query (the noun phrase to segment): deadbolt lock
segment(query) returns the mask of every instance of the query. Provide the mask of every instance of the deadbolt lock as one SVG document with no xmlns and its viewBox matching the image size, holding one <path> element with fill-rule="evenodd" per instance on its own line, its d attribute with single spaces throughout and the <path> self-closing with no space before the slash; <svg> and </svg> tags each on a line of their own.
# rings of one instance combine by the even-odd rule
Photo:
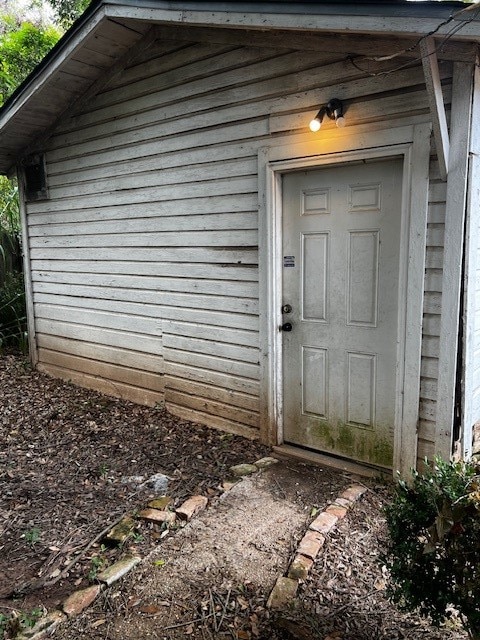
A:
<svg viewBox="0 0 480 640">
<path fill-rule="evenodd" d="M 282 313 L 284 314 L 288 314 L 292 312 L 292 306 L 289 304 L 284 304 L 282 308 Z"/>
</svg>

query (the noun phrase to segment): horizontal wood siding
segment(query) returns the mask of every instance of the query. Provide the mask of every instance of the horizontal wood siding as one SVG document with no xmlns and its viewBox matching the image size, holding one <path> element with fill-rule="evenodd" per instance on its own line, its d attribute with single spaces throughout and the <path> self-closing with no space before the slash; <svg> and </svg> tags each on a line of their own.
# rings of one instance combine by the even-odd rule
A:
<svg viewBox="0 0 480 640">
<path fill-rule="evenodd" d="M 257 150 L 305 131 L 309 119 L 334 93 L 348 100 L 347 123 L 390 127 L 392 121 L 429 120 L 421 64 L 382 76 L 371 75 L 388 67 L 388 63 L 370 64 L 368 71 L 360 71 L 343 54 L 243 46 L 240 41 L 216 44 L 162 38 L 145 49 L 138 45 L 127 67 L 69 118 L 64 119 L 52 138 L 46 155 L 50 200 L 28 203 L 29 237 L 40 366 L 51 373 L 103 391 L 150 404 L 162 400 L 177 415 L 252 437 L 259 429 L 258 208 Z M 434 410 L 441 262 L 441 185 L 432 184 L 429 230 L 425 337 L 422 388 L 422 437 L 426 438 L 434 419 Z M 442 78 L 449 78 L 450 66 L 441 65 Z"/>
<path fill-rule="evenodd" d="M 423 337 L 420 394 L 419 422 L 418 435 L 418 452 L 419 467 L 426 458 L 432 459 L 434 453 L 438 367 L 440 326 L 442 289 L 442 276 L 446 197 L 446 183 L 440 179 L 438 165 L 434 157 L 431 162 L 430 173 L 429 205 L 427 225 L 427 236 L 424 309 L 423 324 Z"/>
</svg>

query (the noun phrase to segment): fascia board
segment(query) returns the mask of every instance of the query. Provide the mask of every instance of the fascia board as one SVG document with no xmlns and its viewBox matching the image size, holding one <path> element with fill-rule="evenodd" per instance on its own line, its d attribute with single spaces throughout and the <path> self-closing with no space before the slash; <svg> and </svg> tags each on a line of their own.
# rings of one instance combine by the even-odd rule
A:
<svg viewBox="0 0 480 640">
<path fill-rule="evenodd" d="M 404 36 L 417 36 L 428 35 L 434 32 L 436 36 L 449 35 L 453 24 L 457 29 L 463 22 L 463 27 L 451 38 L 455 40 L 480 40 L 480 19 L 473 20 L 457 18 L 438 29 L 439 25 L 447 19 L 441 16 L 431 17 L 420 17 L 416 16 L 404 17 L 372 15 L 319 14 L 256 12 L 175 9 L 154 6 L 150 3 L 146 6 L 106 3 L 105 8 L 108 17 L 140 20 L 163 24 L 180 24 L 192 26 L 204 26 L 238 28 L 260 29 L 264 30 L 275 29 L 308 30 L 315 32 L 333 32 L 349 34 L 380 34 Z"/>
</svg>

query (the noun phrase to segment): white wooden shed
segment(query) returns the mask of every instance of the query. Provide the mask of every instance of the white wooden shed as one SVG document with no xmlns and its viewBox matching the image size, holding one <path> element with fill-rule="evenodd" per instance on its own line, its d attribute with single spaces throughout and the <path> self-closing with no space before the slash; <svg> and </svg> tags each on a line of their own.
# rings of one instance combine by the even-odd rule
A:
<svg viewBox="0 0 480 640">
<path fill-rule="evenodd" d="M 292 454 L 343 465 L 406 471 L 426 456 L 471 455 L 475 422 L 480 421 L 480 71 L 479 67 L 480 5 L 444 2 L 217 2 L 141 0 L 96 0 L 0 111 L 0 172 L 19 174 L 21 186 L 31 357 L 38 369 L 106 393 L 149 404 L 161 403 L 178 416 L 264 441 Z M 313 133 L 308 126 L 318 111 L 322 127 Z"/>
</svg>

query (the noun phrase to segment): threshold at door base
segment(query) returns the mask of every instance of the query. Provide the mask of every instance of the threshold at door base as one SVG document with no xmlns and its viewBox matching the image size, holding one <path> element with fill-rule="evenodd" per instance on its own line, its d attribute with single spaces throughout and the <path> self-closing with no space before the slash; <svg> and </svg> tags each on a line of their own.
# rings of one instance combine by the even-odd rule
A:
<svg viewBox="0 0 480 640">
<path fill-rule="evenodd" d="M 274 446 L 273 450 L 279 457 L 290 458 L 301 461 L 330 467 L 366 477 L 381 477 L 387 479 L 392 479 L 392 471 L 378 467 L 373 467 L 336 457 L 287 444 L 283 444 L 278 446 Z"/>
</svg>

